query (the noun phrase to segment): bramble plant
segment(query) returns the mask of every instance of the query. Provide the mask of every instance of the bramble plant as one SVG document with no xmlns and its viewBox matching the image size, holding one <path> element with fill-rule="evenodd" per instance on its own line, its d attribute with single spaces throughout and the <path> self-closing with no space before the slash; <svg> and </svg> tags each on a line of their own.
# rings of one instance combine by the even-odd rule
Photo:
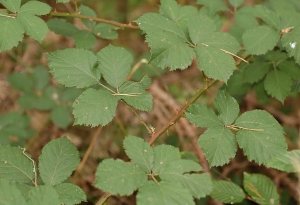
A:
<svg viewBox="0 0 300 205">
<path fill-rule="evenodd" d="M 66 13 L 59 11 L 58 7 L 38 1 L 0 0 L 3 7 L 0 11 L 0 51 L 4 52 L 21 46 L 27 38 L 24 34 L 41 43 L 47 38 L 48 29 L 69 39 L 73 38 L 76 48 L 46 49 L 49 72 L 44 66 L 38 65 L 27 72 L 15 72 L 6 77 L 12 88 L 22 92 L 18 100 L 20 112 L 11 112 L 0 116 L 0 204 L 79 204 L 88 200 L 96 204 L 106 204 L 107 198 L 135 195 L 137 205 L 223 204 L 294 204 L 300 201 L 299 186 L 295 179 L 300 172 L 300 149 L 290 149 L 290 139 L 284 135 L 292 130 L 284 127 L 265 109 L 244 109 L 240 103 L 253 89 L 260 104 L 253 108 L 262 108 L 271 101 L 283 104 L 287 98 L 297 98 L 300 84 L 300 2 L 296 0 L 268 0 L 252 6 L 243 0 L 197 0 L 197 2 L 181 4 L 174 0 L 161 0 L 158 12 L 144 13 L 128 24 L 100 18 L 95 10 L 74 0 L 56 0 L 75 12 Z M 149 135 L 138 137 L 128 133 L 122 143 L 126 156 L 121 159 L 102 159 L 98 165 L 93 185 L 104 193 L 91 197 L 84 188 L 73 184 L 86 162 L 94 141 L 85 153 L 82 161 L 75 145 L 65 136 L 48 142 L 42 149 L 38 160 L 30 155 L 30 150 L 25 150 L 27 140 L 34 135 L 26 110 L 40 110 L 50 112 L 50 119 L 59 127 L 65 129 L 72 123 L 71 108 L 74 118 L 74 125 L 98 127 L 97 134 L 118 115 L 117 107 L 120 103 L 133 113 Z M 140 112 L 150 112 L 155 106 L 155 95 L 151 92 L 152 78 L 162 75 L 162 70 L 167 73 L 189 69 L 192 65 L 197 66 L 203 87 L 195 90 L 193 95 L 166 123 L 155 128 L 141 116 Z M 158 139 L 178 122 L 183 117 L 197 127 L 206 129 L 194 143 L 194 154 Z M 151 58 L 138 60 L 131 52 L 110 40 L 118 39 L 118 30 L 141 30 L 150 49 Z M 243 160 L 243 155 L 247 157 L 247 165 L 251 162 L 264 170 L 245 168 L 238 175 L 228 176 L 229 172 L 239 168 L 238 161 Z M 218 90 L 212 106 L 199 101 L 211 87 Z M 294 178 L 284 174 L 285 183 L 281 184 L 272 180 L 278 172 L 295 173 Z M 220 31 L 226 16 L 228 22 L 234 21 L 227 32 Z M 141 69 L 143 63 L 149 65 L 144 71 L 149 75 L 136 75 Z M 110 44 L 95 50 L 95 44 L 100 41 L 104 44 L 108 39 Z M 77 18 L 81 22 L 73 23 L 69 18 Z M 11 138 L 16 136 L 18 143 L 11 143 Z M 120 124 L 120 129 L 124 134 L 124 127 Z M 221 175 L 227 167 L 230 171 Z M 57 82 L 65 87 L 58 87 Z M 51 80 L 50 72 L 55 80 Z"/>
</svg>

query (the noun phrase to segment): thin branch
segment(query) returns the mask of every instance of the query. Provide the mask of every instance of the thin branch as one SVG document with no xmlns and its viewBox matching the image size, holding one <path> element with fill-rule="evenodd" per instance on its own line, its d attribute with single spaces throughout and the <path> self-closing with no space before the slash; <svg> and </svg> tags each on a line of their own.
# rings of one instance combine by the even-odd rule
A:
<svg viewBox="0 0 300 205">
<path fill-rule="evenodd" d="M 114 21 L 109 20 L 95 17 L 87 16 L 79 14 L 73 13 L 58 12 L 54 11 L 49 14 L 50 16 L 67 17 L 77 18 L 90 20 L 91 21 L 101 22 L 117 26 L 118 27 L 123 28 L 140 29 L 139 26 L 132 25 L 131 23 L 127 24 L 121 23 Z"/>
<path fill-rule="evenodd" d="M 161 128 L 158 132 L 152 133 L 150 140 L 148 142 L 150 145 L 154 143 L 155 140 L 159 137 L 167 130 L 177 121 L 181 118 L 184 113 L 185 110 L 193 103 L 204 93 L 213 85 L 219 81 L 214 80 L 207 86 L 206 87 L 201 89 L 195 93 L 195 94 L 190 101 L 189 101 L 174 115 L 166 125 Z"/>
<path fill-rule="evenodd" d="M 110 193 L 104 193 L 101 197 L 96 203 L 95 205 L 100 205 L 104 204 L 111 195 Z"/>
<path fill-rule="evenodd" d="M 36 186 L 38 186 L 37 181 L 37 171 L 35 161 L 29 156 L 25 153 L 26 149 L 27 148 L 23 148 L 19 146 L 19 147 L 22 151 L 23 155 L 31 161 L 33 165 L 34 179 L 35 180 L 31 182 Z"/>
<path fill-rule="evenodd" d="M 223 49 L 220 49 L 220 50 L 233 56 L 243 61 L 248 64 L 249 64 L 249 62 L 241 57 L 240 58 L 237 54 L 236 56 L 235 54 Z"/>
<path fill-rule="evenodd" d="M 146 59 L 142 59 L 136 63 L 127 77 L 126 80 L 130 80 L 132 76 L 142 64 L 147 64 L 148 62 L 148 60 Z"/>
</svg>

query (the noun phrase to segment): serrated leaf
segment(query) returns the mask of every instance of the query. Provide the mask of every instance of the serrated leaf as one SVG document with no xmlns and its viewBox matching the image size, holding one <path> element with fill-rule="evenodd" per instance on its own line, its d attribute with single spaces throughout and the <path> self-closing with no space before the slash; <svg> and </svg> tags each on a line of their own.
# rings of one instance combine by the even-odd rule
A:
<svg viewBox="0 0 300 205">
<path fill-rule="evenodd" d="M 234 134 L 228 129 L 219 127 L 213 127 L 215 128 L 210 128 L 203 133 L 199 138 L 198 142 L 200 147 L 202 148 L 208 162 L 211 167 L 216 166 L 220 166 L 229 163 L 230 159 L 234 157 L 237 150 L 237 147 Z"/>
<path fill-rule="evenodd" d="M 203 0 L 197 0 L 197 4 L 200 4 L 205 6 L 208 7 L 211 12 L 214 13 L 218 11 L 224 11 L 229 9 L 227 7 L 222 0 L 215 0 L 211 1 Z"/>
<path fill-rule="evenodd" d="M 143 184 L 147 181 L 147 174 L 136 165 L 134 164 L 127 163 L 121 160 L 106 159 L 101 162 L 98 167 L 96 173 L 96 180 L 94 184 L 96 187 L 106 192 L 113 194 L 118 194 L 122 196 L 130 195 Z"/>
<path fill-rule="evenodd" d="M 272 50 L 276 45 L 280 37 L 279 33 L 270 28 L 266 26 L 260 26 L 256 27 L 253 27 L 249 29 L 246 30 L 242 37 L 245 48 L 248 54 L 258 55 L 265 54 L 268 50 Z"/>
<path fill-rule="evenodd" d="M 48 14 L 51 10 L 51 7 L 48 5 L 42 2 L 36 1 L 30 1 L 21 6 L 20 12 L 18 13 L 23 15 L 23 14 L 40 15 L 44 15 Z"/>
<path fill-rule="evenodd" d="M 221 121 L 222 121 L 224 125 L 231 125 L 238 116 L 239 112 L 239 105 L 236 100 L 227 93 L 224 91 L 219 91 L 219 92 L 216 98 L 215 97 L 214 105 L 217 110 L 218 110 L 219 116 L 218 116 Z"/>
<path fill-rule="evenodd" d="M 65 36 L 72 36 L 77 32 L 80 30 L 72 24 L 68 22 L 64 19 L 56 18 L 54 18 L 47 21 L 48 28 L 55 33 L 58 34 Z"/>
<path fill-rule="evenodd" d="M 274 70 L 267 74 L 265 81 L 264 79 L 264 87 L 268 94 L 277 99 L 282 103 L 284 103 L 285 98 L 287 97 L 291 89 L 293 82 L 291 78 L 284 72 L 279 70 Z"/>
<path fill-rule="evenodd" d="M 187 118 L 190 122 L 195 124 L 196 126 L 203 127 L 223 127 L 223 123 L 221 121 L 213 111 L 206 106 L 201 104 L 192 104 L 185 112 L 185 114 Z"/>
<path fill-rule="evenodd" d="M 177 205 L 183 205 L 181 204 L 190 205 L 194 205 L 194 202 L 191 194 L 179 184 L 174 182 L 167 182 L 163 181 L 158 183 L 151 182 L 147 182 L 144 186 L 140 188 L 138 193 L 137 196 L 137 204 L 142 205 L 170 205 L 168 204 Z"/>
<path fill-rule="evenodd" d="M 296 63 L 300 64 L 300 26 L 296 26 L 288 33 L 283 35 L 281 39 L 283 47 L 285 48 L 288 53 L 290 57 L 294 57 L 296 62 Z"/>
<path fill-rule="evenodd" d="M 34 178 L 33 165 L 31 161 L 24 155 L 22 154 L 22 150 L 18 148 L 9 146 L 9 145 L 5 146 L 0 144 L 0 178 L 12 181 L 20 182 L 24 183 L 28 183 L 32 182 L 33 178 Z"/>
<path fill-rule="evenodd" d="M 73 184 L 69 183 L 61 183 L 63 184 L 59 184 L 56 186 L 54 188 L 59 196 L 60 202 L 67 205 L 72 204 L 78 204 L 83 201 L 86 201 L 86 195 L 84 191 L 79 187 Z"/>
<path fill-rule="evenodd" d="M 0 202 L 1 204 L 14 205 L 27 205 L 25 198 L 22 196 L 21 191 L 17 188 L 16 184 L 13 184 L 5 180 L 0 180 L 0 197 L 1 195 Z"/>
<path fill-rule="evenodd" d="M 241 6 L 244 2 L 246 0 L 229 0 L 229 2 L 233 7 L 237 7 Z"/>
<path fill-rule="evenodd" d="M 280 16 L 280 30 L 285 29 L 293 27 L 300 26 L 300 22 L 296 19 L 300 19 L 300 14 L 298 12 L 289 10 L 290 11 L 287 11 L 283 12 Z"/>
<path fill-rule="evenodd" d="M 160 174 L 172 161 L 175 161 L 180 159 L 180 154 L 179 149 L 172 146 L 166 145 L 159 145 L 154 148 L 154 162 L 152 172 L 156 174 Z"/>
<path fill-rule="evenodd" d="M 120 47 L 116 47 L 112 45 L 109 45 L 96 54 L 99 60 L 99 64 L 98 66 L 104 78 L 107 82 L 110 85 L 116 88 L 122 85 L 130 72 L 131 68 L 131 65 L 133 61 L 133 58 L 129 51 L 125 50 L 125 49 Z"/>
<path fill-rule="evenodd" d="M 70 110 L 65 106 L 58 106 L 54 107 L 51 113 L 50 119 L 58 126 L 65 129 L 69 126 L 72 120 L 72 115 L 71 117 Z"/>
<path fill-rule="evenodd" d="M 8 50 L 18 45 L 19 41 L 20 41 L 23 39 L 23 35 L 24 31 L 23 27 L 16 18 L 5 17 L 1 17 L 0 20 L 0 26 L 1 30 L 0 35 L 0 52 L 3 51 Z"/>
<path fill-rule="evenodd" d="M 300 79 L 300 66 L 293 61 L 284 61 L 282 62 L 278 65 L 278 67 L 279 69 L 290 77 L 295 80 Z"/>
<path fill-rule="evenodd" d="M 97 83 L 101 76 L 100 72 L 96 66 L 97 64 L 97 58 L 91 51 L 71 48 L 67 49 L 61 50 L 49 53 L 48 56 L 48 64 L 50 68 L 50 71 L 56 80 L 67 87 L 73 87 L 82 88 L 87 87 L 93 85 Z"/>
<path fill-rule="evenodd" d="M 277 192 L 277 189 L 274 183 L 267 177 L 261 174 L 249 174 L 245 172 L 244 173 L 244 182 L 243 180 L 244 187 L 246 191 L 254 201 L 262 205 L 278 204 L 279 202 L 279 196 Z"/>
<path fill-rule="evenodd" d="M 25 33 L 31 37 L 32 38 L 40 42 L 45 38 L 48 32 L 48 28 L 46 23 L 41 19 L 40 18 L 30 14 L 24 13 L 19 13 L 18 17 L 17 15 L 17 20 L 21 23 L 25 30 Z"/>
<path fill-rule="evenodd" d="M 68 137 L 63 137 L 52 141 L 45 145 L 42 150 L 42 153 L 39 158 L 39 169 L 40 175 L 44 183 L 53 186 L 58 184 L 62 182 L 68 178 L 78 165 L 80 161 L 79 156 L 77 149 L 73 143 L 69 141 Z"/>
<path fill-rule="evenodd" d="M 94 10 L 90 8 L 89 7 L 82 4 L 81 4 L 79 8 L 79 11 L 81 15 L 92 17 L 97 17 L 97 16 Z M 85 25 L 85 26 L 89 28 L 93 28 L 96 24 L 96 22 L 95 21 L 91 21 L 88 19 L 81 19 L 81 20 Z"/>
<path fill-rule="evenodd" d="M 234 14 L 234 18 L 238 26 L 239 26 L 244 29 L 248 29 L 253 27 L 257 27 L 259 25 L 256 19 L 253 14 L 253 7 L 251 6 L 245 6 L 240 9 Z"/>
<path fill-rule="evenodd" d="M 266 23 L 273 27 L 274 29 L 279 30 L 279 26 L 280 20 L 278 15 L 272 10 L 265 6 L 261 5 L 255 5 L 253 11 L 253 12 L 255 16 L 260 18 Z"/>
<path fill-rule="evenodd" d="M 98 37 L 106 39 L 118 39 L 118 32 L 115 30 L 119 28 L 115 26 L 110 24 L 102 23 L 100 23 L 93 27 L 93 33 Z"/>
<path fill-rule="evenodd" d="M 148 88 L 149 88 L 151 84 L 151 79 L 147 77 L 145 77 L 139 82 L 126 81 L 120 88 L 119 91 L 122 95 L 119 97 L 122 99 L 127 103 L 137 109 L 144 111 L 148 111 L 152 110 L 153 106 L 153 102 L 152 95 L 144 90 Z"/>
<path fill-rule="evenodd" d="M 124 143 L 124 147 L 126 154 L 132 161 L 134 163 L 140 167 L 140 169 L 147 173 L 150 173 L 152 169 L 154 156 L 153 150 L 147 142 L 140 138 L 132 136 L 127 136 L 129 137 L 126 137 L 123 143 Z"/>
<path fill-rule="evenodd" d="M 299 169 L 300 157 L 300 150 L 291 150 L 293 151 L 289 151 L 283 155 L 280 155 L 272 159 L 272 160 L 268 162 L 267 166 L 270 167 L 286 172 L 299 172 L 300 168 Z"/>
<path fill-rule="evenodd" d="M 180 7 L 175 0 L 161 0 L 160 2 L 161 4 L 159 8 L 159 13 L 173 20 L 175 20 L 178 15 Z"/>
<path fill-rule="evenodd" d="M 60 204 L 59 196 L 58 195 L 54 188 L 48 185 L 42 185 L 33 188 L 27 198 L 27 204 L 30 205 L 42 205 L 40 204 L 47 205 L 55 205 Z"/>
<path fill-rule="evenodd" d="M 24 73 L 19 73 L 15 72 L 9 75 L 8 75 L 7 79 L 11 86 L 12 87 L 15 89 L 20 90 L 25 92 L 29 92 L 33 90 L 34 86 L 32 79 L 30 78 L 28 74 Z"/>
<path fill-rule="evenodd" d="M 0 0 L 0 3 L 4 5 L 8 10 L 14 13 L 18 12 L 20 8 L 21 4 L 21 0 Z"/>
<path fill-rule="evenodd" d="M 192 48 L 186 43 L 188 39 L 185 33 L 180 29 L 176 23 L 170 20 L 162 15 L 151 13 L 147 13 L 142 16 L 136 21 L 142 30 L 147 34 L 146 39 L 151 49 L 151 56 L 150 63 L 163 69 L 167 67 L 171 70 L 180 69 L 185 69 L 191 64 L 194 57 L 194 52 Z"/>
<path fill-rule="evenodd" d="M 104 126 L 110 122 L 115 114 L 118 101 L 118 97 L 114 96 L 110 92 L 102 90 L 97 90 L 90 88 L 82 93 L 75 101 L 73 104 L 73 109 L 74 107 L 73 113 L 75 120 L 74 124 L 77 125 L 82 125 L 80 124 L 87 125 L 96 126 L 100 125 Z"/>
<path fill-rule="evenodd" d="M 244 151 L 245 155 L 247 156 L 250 161 L 253 160 L 259 164 L 266 164 L 273 158 L 279 155 L 286 153 L 287 145 L 283 134 L 283 130 L 279 123 L 274 119 L 274 117 L 267 112 L 263 110 L 253 110 L 244 113 L 236 120 L 235 125 L 240 128 L 236 135 L 237 141 L 239 145 Z"/>
<path fill-rule="evenodd" d="M 263 62 L 257 61 L 250 64 L 250 65 L 245 68 L 244 73 L 244 77 L 245 81 L 251 83 L 255 83 L 259 81 L 264 78 L 270 66 L 270 64 L 266 62 Z"/>
<path fill-rule="evenodd" d="M 88 49 L 93 47 L 96 44 L 97 40 L 95 36 L 90 31 L 86 30 L 80 30 L 73 34 L 73 38 L 76 46 L 78 48 Z"/>
<path fill-rule="evenodd" d="M 234 203 L 238 203 L 242 202 L 245 198 L 245 194 L 243 190 L 237 185 L 234 183 L 228 181 L 220 180 L 213 180 L 212 184 L 213 186 L 213 190 L 210 195 L 213 198 L 224 203 L 228 203 L 232 204 Z"/>
</svg>

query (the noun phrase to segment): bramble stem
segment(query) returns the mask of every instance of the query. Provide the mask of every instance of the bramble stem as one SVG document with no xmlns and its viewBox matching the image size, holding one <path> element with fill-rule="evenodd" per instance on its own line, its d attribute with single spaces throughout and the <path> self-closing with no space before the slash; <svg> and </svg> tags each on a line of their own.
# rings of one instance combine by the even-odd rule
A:
<svg viewBox="0 0 300 205">
<path fill-rule="evenodd" d="M 202 95 L 213 85 L 217 82 L 219 81 L 215 80 L 210 83 L 210 84 L 203 88 L 197 91 L 193 97 L 192 98 L 192 99 L 187 102 L 170 120 L 169 123 L 168 123 L 159 130 L 157 132 L 153 133 L 152 134 L 150 140 L 147 142 L 151 145 L 153 144 L 155 140 L 159 137 L 167 130 L 177 121 L 181 118 L 184 113 L 185 110 L 193 103 Z"/>
<path fill-rule="evenodd" d="M 117 26 L 118 27 L 123 28 L 140 29 L 139 26 L 132 25 L 131 23 L 127 24 L 121 23 L 114 21 L 109 20 L 95 17 L 87 16 L 79 14 L 73 13 L 58 12 L 54 11 L 56 12 L 52 12 L 48 15 L 52 16 L 63 17 L 70 17 L 75 18 L 86 19 L 92 21 L 101 22 Z"/>
</svg>

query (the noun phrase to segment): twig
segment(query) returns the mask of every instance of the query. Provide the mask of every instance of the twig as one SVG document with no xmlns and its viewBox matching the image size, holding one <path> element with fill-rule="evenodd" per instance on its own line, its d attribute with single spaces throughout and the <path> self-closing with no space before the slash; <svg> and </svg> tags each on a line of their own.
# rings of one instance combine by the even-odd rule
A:
<svg viewBox="0 0 300 205">
<path fill-rule="evenodd" d="M 19 147 L 22 151 L 22 154 L 32 162 L 33 166 L 34 177 L 34 181 L 31 182 L 36 186 L 38 186 L 37 181 L 37 171 L 35 161 L 29 156 L 25 153 L 26 149 L 27 148 L 23 148 L 19 146 Z"/>
<path fill-rule="evenodd" d="M 96 203 L 95 205 L 101 205 L 105 203 L 106 201 L 111 195 L 110 193 L 104 193 L 101 197 Z"/>
</svg>

